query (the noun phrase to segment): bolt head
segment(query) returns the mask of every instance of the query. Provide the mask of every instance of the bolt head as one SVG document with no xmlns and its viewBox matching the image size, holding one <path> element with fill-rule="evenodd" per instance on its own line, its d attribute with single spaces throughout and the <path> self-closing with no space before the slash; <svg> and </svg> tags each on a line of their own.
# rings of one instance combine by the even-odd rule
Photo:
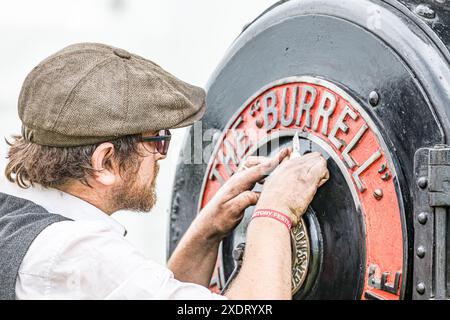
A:
<svg viewBox="0 0 450 320">
<path fill-rule="evenodd" d="M 241 249 L 234 249 L 232 253 L 232 255 L 233 259 L 237 261 L 237 260 L 241 260 L 243 257 L 243 253 L 245 252 Z"/>
<path fill-rule="evenodd" d="M 375 189 L 373 193 L 373 195 L 375 198 L 375 199 L 379 200 L 383 197 L 383 193 L 382 189 Z"/>
<path fill-rule="evenodd" d="M 424 247 L 422 246 L 420 246 L 418 247 L 416 252 L 418 257 L 421 258 L 423 258 L 425 255 L 426 251 Z"/>
<path fill-rule="evenodd" d="M 376 91 L 372 91 L 371 93 L 370 91 L 369 98 L 369 102 L 371 105 L 372 106 L 377 106 L 379 102 L 379 95 Z"/>
<path fill-rule="evenodd" d="M 422 282 L 421 282 L 417 284 L 416 286 L 416 290 L 420 295 L 421 293 L 421 295 L 425 293 L 425 288 L 426 290 L 425 284 Z"/>
<path fill-rule="evenodd" d="M 420 4 L 414 10 L 415 13 L 421 17 L 428 19 L 434 19 L 436 15 L 434 10 L 429 7 L 428 5 Z"/>
<path fill-rule="evenodd" d="M 423 225 L 426 224 L 428 218 L 428 214 L 425 212 L 421 212 L 418 216 L 417 218 L 419 223 Z"/>
<path fill-rule="evenodd" d="M 242 260 L 244 255 L 245 245 L 245 243 L 241 243 L 236 246 L 237 247 L 233 250 L 232 255 L 233 259 L 236 261 Z"/>
<path fill-rule="evenodd" d="M 258 128 L 262 128 L 263 124 L 263 120 L 260 118 L 259 117 L 256 121 L 256 125 Z"/>
<path fill-rule="evenodd" d="M 385 181 L 389 180 L 390 176 L 389 172 L 387 172 L 380 178 Z"/>
<path fill-rule="evenodd" d="M 420 177 L 417 181 L 418 186 L 422 189 L 424 189 L 428 186 L 427 185 L 428 182 L 426 177 Z"/>
</svg>

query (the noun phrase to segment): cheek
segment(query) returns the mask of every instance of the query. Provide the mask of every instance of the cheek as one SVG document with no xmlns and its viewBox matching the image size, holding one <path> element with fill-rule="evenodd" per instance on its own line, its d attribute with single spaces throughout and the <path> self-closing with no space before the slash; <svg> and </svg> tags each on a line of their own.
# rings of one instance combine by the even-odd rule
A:
<svg viewBox="0 0 450 320">
<path fill-rule="evenodd" d="M 152 179 L 153 181 L 154 176 L 155 162 L 149 157 L 142 161 L 141 166 L 139 171 L 140 179 L 142 183 L 147 183 L 151 182 Z"/>
</svg>

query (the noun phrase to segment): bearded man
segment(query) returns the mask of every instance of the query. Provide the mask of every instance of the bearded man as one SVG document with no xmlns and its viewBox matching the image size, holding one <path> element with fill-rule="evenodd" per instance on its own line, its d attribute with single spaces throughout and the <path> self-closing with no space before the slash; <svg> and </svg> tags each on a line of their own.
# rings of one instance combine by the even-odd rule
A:
<svg viewBox="0 0 450 320">
<path fill-rule="evenodd" d="M 291 255 L 289 228 L 305 211 L 319 186 L 329 178 L 325 160 L 317 152 L 295 159 L 289 159 L 291 149 L 285 149 L 273 158 L 248 157 L 242 170 L 233 175 L 195 219 L 165 267 L 147 259 L 124 238 L 126 230 L 110 216 L 119 210 L 149 211 L 156 202 L 155 185 L 159 161 L 165 159 L 171 137 L 169 129 L 188 126 L 202 117 L 206 109 L 204 90 L 181 81 L 151 61 L 121 49 L 102 44 L 82 43 L 69 46 L 47 58 L 31 71 L 25 80 L 19 98 L 18 108 L 23 133 L 9 142 L 8 161 L 5 172 L 9 183 L 0 187 L 0 299 L 256 299 L 261 298 L 290 299 Z M 213 294 L 207 288 L 211 278 L 221 240 L 235 228 L 243 216 L 243 210 L 252 205 L 264 212 L 251 222 L 248 231 L 247 247 L 241 272 L 224 295 Z M 260 194 L 251 191 L 255 183 L 266 177 L 271 172 Z"/>
</svg>

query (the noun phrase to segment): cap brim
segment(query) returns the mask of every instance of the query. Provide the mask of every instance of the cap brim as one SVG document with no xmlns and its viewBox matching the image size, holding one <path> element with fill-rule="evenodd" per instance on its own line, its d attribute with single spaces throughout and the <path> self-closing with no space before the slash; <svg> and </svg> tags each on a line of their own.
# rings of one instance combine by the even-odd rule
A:
<svg viewBox="0 0 450 320">
<path fill-rule="evenodd" d="M 201 120 L 204 115 L 206 111 L 206 100 L 204 100 L 204 102 L 201 107 L 198 111 L 174 126 L 172 127 L 173 129 L 178 128 L 180 128 L 192 125 L 195 122 Z"/>
</svg>

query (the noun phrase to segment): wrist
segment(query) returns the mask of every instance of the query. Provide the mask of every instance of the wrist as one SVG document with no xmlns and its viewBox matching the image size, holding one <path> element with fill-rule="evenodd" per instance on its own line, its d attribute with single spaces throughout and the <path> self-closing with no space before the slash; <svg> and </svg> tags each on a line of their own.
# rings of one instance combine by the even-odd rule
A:
<svg viewBox="0 0 450 320">
<path fill-rule="evenodd" d="M 289 232 L 292 228 L 292 227 L 297 225 L 298 224 L 298 220 L 297 219 L 294 215 L 290 215 L 283 212 L 271 209 L 264 209 L 260 208 L 255 210 L 252 216 L 252 221 L 256 218 L 267 218 L 278 221 L 279 222 L 285 225 Z"/>
<path fill-rule="evenodd" d="M 287 216 L 288 216 L 291 221 L 293 227 L 297 225 L 299 220 L 299 218 L 288 206 L 284 206 L 279 204 L 269 204 L 266 202 L 259 203 L 259 201 L 257 205 L 255 208 L 255 212 L 258 210 L 264 210 L 264 209 L 277 211 Z"/>
</svg>

